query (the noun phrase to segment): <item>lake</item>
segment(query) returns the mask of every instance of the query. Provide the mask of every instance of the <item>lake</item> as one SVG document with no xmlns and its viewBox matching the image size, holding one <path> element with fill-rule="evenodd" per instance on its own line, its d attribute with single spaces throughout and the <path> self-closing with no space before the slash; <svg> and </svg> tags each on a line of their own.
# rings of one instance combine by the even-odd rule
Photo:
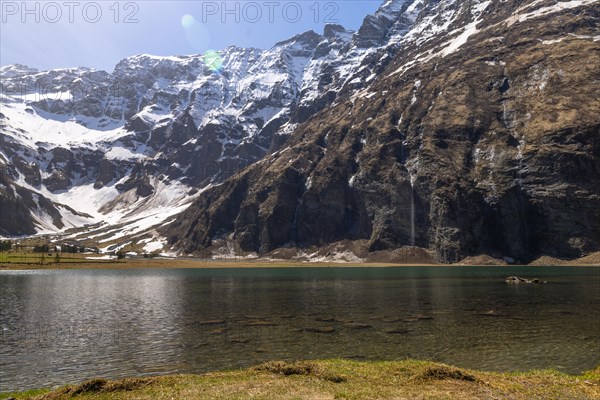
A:
<svg viewBox="0 0 600 400">
<path fill-rule="evenodd" d="M 600 365 L 600 268 L 564 267 L 451 267 L 335 268 L 290 268 L 76 270 L 0 271 L 0 392 L 75 383 L 94 377 L 114 378 L 160 374 L 193 373 L 249 366 L 272 359 L 351 358 L 361 360 L 396 360 L 412 358 L 440 361 L 468 368 L 501 371 L 514 371 L 549 367 L 568 373 L 577 373 Z M 503 279 L 510 275 L 544 278 L 548 284 L 507 284 Z"/>
</svg>

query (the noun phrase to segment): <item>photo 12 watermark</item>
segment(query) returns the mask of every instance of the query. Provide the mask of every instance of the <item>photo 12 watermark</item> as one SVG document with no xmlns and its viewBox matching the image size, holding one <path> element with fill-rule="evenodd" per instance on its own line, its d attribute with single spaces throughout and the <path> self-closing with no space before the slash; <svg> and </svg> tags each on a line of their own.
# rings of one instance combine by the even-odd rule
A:
<svg viewBox="0 0 600 400">
<path fill-rule="evenodd" d="M 66 1 L 62 2 L 46 1 L 1 1 L 0 7 L 1 20 L 3 24 L 14 23 L 48 23 L 52 24 L 85 22 L 90 23 L 98 23 L 102 21 L 130 24 L 139 22 L 140 6 L 138 2 L 109 2 L 103 1 L 93 2 Z"/>
<path fill-rule="evenodd" d="M 316 23 L 336 24 L 340 22 L 339 17 L 341 7 L 340 2 L 334 1 L 202 1 L 194 2 L 190 1 L 199 16 L 197 20 L 203 23 L 215 22 L 226 23 L 250 23 L 254 24 L 283 22 L 290 23 L 297 23 L 301 21 L 310 21 Z M 139 22 L 141 5 L 145 3 L 152 3 L 147 1 L 1 1 L 0 6 L 1 23 L 76 23 L 80 22 L 95 23 L 110 21 L 116 23 L 130 24 Z"/>
<path fill-rule="evenodd" d="M 304 19 L 317 23 L 327 23 L 336 24 L 340 22 L 337 16 L 340 10 L 340 6 L 338 2 L 328 1 L 324 2 L 288 1 L 267 1 L 263 2 L 245 1 L 200 1 L 201 13 L 201 23 L 207 23 L 213 21 L 218 21 L 222 23 L 273 23 L 278 22 L 297 23 Z"/>
</svg>

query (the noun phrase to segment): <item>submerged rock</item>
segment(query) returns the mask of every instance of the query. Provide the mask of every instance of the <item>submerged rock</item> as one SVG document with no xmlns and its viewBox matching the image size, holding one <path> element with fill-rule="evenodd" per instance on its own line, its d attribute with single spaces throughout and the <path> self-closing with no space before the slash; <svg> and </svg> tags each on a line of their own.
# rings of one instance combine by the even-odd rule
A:
<svg viewBox="0 0 600 400">
<path fill-rule="evenodd" d="M 310 327 L 304 329 L 305 332 L 318 333 L 331 333 L 335 332 L 335 328 L 333 327 Z"/>
<path fill-rule="evenodd" d="M 336 319 L 333 317 L 318 317 L 314 320 L 321 322 L 336 322 Z"/>
<path fill-rule="evenodd" d="M 417 322 L 419 319 L 418 318 L 410 317 L 408 318 L 402 319 L 402 322 Z"/>
<path fill-rule="evenodd" d="M 397 329 L 392 329 L 385 332 L 388 334 L 405 334 L 409 333 L 409 330 L 399 328 Z"/>
<path fill-rule="evenodd" d="M 226 322 L 223 320 L 207 320 L 203 321 L 198 321 L 197 324 L 200 325 L 214 325 L 223 324 Z"/>
<path fill-rule="evenodd" d="M 418 315 L 414 315 L 413 318 L 417 318 L 419 320 L 432 320 L 433 318 L 433 316 L 428 315 L 416 314 Z"/>
<path fill-rule="evenodd" d="M 352 329 L 368 329 L 373 327 L 373 326 L 369 324 L 359 323 L 347 323 L 346 326 Z"/>
<path fill-rule="evenodd" d="M 251 321 L 245 324 L 247 326 L 275 326 L 279 324 L 270 321 L 258 320 L 254 321 Z"/>
<path fill-rule="evenodd" d="M 383 319 L 383 322 L 390 323 L 394 323 L 399 322 L 404 320 L 402 318 L 398 318 L 390 317 L 391 318 L 387 318 Z"/>
</svg>

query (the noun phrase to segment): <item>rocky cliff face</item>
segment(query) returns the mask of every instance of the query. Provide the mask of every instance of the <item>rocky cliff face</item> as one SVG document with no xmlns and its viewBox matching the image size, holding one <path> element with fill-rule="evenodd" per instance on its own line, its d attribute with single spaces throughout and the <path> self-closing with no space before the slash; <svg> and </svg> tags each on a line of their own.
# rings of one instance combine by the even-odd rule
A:
<svg viewBox="0 0 600 400">
<path fill-rule="evenodd" d="M 395 21 L 406 21 L 409 27 L 389 35 L 374 29 L 394 47 L 393 58 L 357 91 L 342 93 L 333 106 L 321 110 L 298 127 L 283 146 L 221 184 L 205 191 L 173 224 L 162 229 L 172 245 L 186 253 L 214 251 L 225 243 L 244 252 L 268 253 L 283 247 L 310 249 L 348 239 L 362 244 L 365 253 L 409 246 L 429 248 L 439 261 L 452 262 L 473 254 L 484 253 L 527 261 L 542 254 L 563 258 L 578 257 L 600 248 L 600 91 L 600 39 L 598 29 L 600 6 L 594 1 L 561 2 L 549 1 L 452 1 L 440 3 L 419 0 L 395 9 Z M 372 31 L 370 19 L 363 28 Z M 383 31 L 396 24 L 386 24 Z"/>
</svg>

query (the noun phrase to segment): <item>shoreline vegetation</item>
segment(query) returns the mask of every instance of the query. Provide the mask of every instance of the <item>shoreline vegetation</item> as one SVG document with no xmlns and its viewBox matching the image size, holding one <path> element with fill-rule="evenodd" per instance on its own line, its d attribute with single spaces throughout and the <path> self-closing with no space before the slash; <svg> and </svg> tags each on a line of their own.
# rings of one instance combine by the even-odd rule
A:
<svg viewBox="0 0 600 400">
<path fill-rule="evenodd" d="M 285 362 L 281 361 L 272 361 L 251 368 L 207 373 L 195 375 L 173 375 L 111 380 L 96 378 L 79 384 L 50 389 L 38 389 L 21 392 L 0 394 L 0 399 L 60 400 L 73 398 L 82 399 L 202 399 L 356 399 L 400 398 L 421 399 L 528 399 L 600 399 L 600 366 L 579 375 L 569 375 L 553 370 L 533 370 L 525 372 L 505 373 L 470 370 L 434 362 L 412 360 L 394 361 L 358 361 L 343 359 L 330 360 Z"/>
<path fill-rule="evenodd" d="M 311 261 L 260 258 L 252 259 L 207 259 L 159 257 L 151 258 L 97 259 L 81 257 L 70 259 L 64 258 L 59 262 L 54 262 L 50 259 L 40 263 L 37 259 L 33 258 L 23 261 L 16 259 L 7 262 L 0 259 L 0 270 L 24 270 L 43 269 L 50 270 L 73 269 L 124 269 L 147 268 L 247 268 L 318 267 L 386 267 L 419 266 L 425 267 L 434 266 L 524 266 L 520 264 L 510 264 L 497 262 L 498 260 L 483 256 L 475 257 L 470 257 L 458 263 L 448 264 L 409 262 L 397 262 Z M 600 267 L 600 251 L 575 260 L 560 260 L 541 257 L 525 266 L 567 266 Z"/>
<path fill-rule="evenodd" d="M 591 253 L 576 259 L 563 259 L 542 255 L 532 260 L 520 261 L 507 256 L 483 254 L 468 256 L 455 263 L 439 263 L 430 250 L 416 246 L 404 246 L 394 249 L 369 251 L 365 240 L 350 241 L 345 240 L 318 247 L 300 249 L 292 247 L 278 248 L 260 256 L 255 253 L 247 253 L 240 249 L 223 246 L 186 256 L 179 256 L 161 251 L 147 252 L 139 244 L 113 248 L 117 243 L 108 244 L 111 252 L 101 252 L 96 242 L 72 242 L 53 241 L 47 238 L 26 238 L 18 241 L 12 240 L 0 240 L 0 270 L 43 269 L 93 269 L 164 268 L 200 268 L 319 267 L 388 267 L 411 266 L 594 266 L 600 266 L 600 251 Z"/>
</svg>

